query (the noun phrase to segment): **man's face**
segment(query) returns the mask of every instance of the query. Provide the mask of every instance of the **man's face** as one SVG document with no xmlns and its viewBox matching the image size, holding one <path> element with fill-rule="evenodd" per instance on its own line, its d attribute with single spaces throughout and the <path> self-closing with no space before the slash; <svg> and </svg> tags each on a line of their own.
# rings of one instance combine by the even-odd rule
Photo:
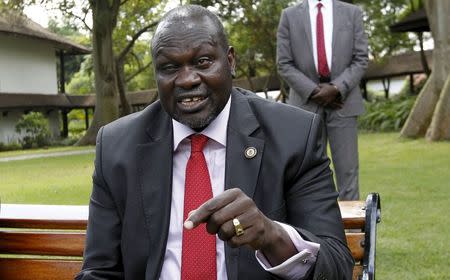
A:
<svg viewBox="0 0 450 280">
<path fill-rule="evenodd" d="M 163 28 L 153 45 L 153 57 L 155 68 L 155 74 L 161 103 L 166 112 L 174 119 L 198 131 L 209 125 L 222 110 L 226 104 L 230 95 L 232 84 L 231 70 L 234 66 L 235 60 L 234 51 L 231 47 L 226 51 L 219 43 L 215 28 L 209 19 L 204 19 L 196 22 L 183 21 L 182 23 L 170 24 Z"/>
</svg>

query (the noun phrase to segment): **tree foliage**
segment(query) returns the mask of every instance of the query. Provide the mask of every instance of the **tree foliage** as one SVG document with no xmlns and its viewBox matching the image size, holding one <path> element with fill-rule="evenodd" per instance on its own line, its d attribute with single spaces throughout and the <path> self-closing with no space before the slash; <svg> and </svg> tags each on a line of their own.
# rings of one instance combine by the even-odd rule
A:
<svg viewBox="0 0 450 280">
<path fill-rule="evenodd" d="M 22 0 L 0 0 L 0 13 L 3 12 L 12 10 L 17 13 L 23 13 L 23 10 L 26 5 L 26 3 Z"/>
<path fill-rule="evenodd" d="M 189 3 L 198 4 L 216 11 L 225 23 L 225 28 L 229 34 L 230 44 L 235 47 L 237 58 L 238 76 L 251 77 L 271 74 L 276 75 L 276 35 L 281 11 L 294 1 L 290 0 L 281 0 L 277 1 L 269 0 L 245 0 L 241 1 L 233 0 L 228 1 L 212 0 L 194 0 Z"/>
<path fill-rule="evenodd" d="M 135 0 L 133 1 L 123 1 L 117 17 L 117 25 L 114 31 L 115 53 L 115 59 L 117 80 L 121 106 L 121 115 L 125 115 L 131 113 L 131 108 L 125 96 L 127 80 L 150 68 L 151 62 L 149 59 L 149 51 L 145 52 L 141 57 L 133 49 L 141 35 L 155 28 L 158 22 L 160 14 L 165 6 L 165 1 Z M 126 77 L 126 68 L 129 71 L 134 70 L 135 72 Z M 147 62 L 143 63 L 145 54 L 147 57 Z"/>
<path fill-rule="evenodd" d="M 364 12 L 364 20 L 369 42 L 369 48 L 370 56 L 375 60 L 379 60 L 385 57 L 407 50 L 412 49 L 415 43 L 414 40 L 409 37 L 407 33 L 394 33 L 390 31 L 389 27 L 403 18 L 411 12 L 412 6 L 417 1 L 403 0 L 389 0 L 369 1 L 357 0 L 353 3 L 360 6 Z"/>
<path fill-rule="evenodd" d="M 94 77 L 92 61 L 92 56 L 86 56 L 79 66 L 79 71 L 73 74 L 68 81 L 66 87 L 66 91 L 70 94 L 91 94 L 95 92 Z"/>
<path fill-rule="evenodd" d="M 64 18 L 61 24 L 53 18 L 49 20 L 47 29 L 56 34 L 60 35 L 86 47 L 91 47 L 91 42 L 89 37 L 85 34 L 81 33 L 77 26 L 73 24 L 65 18 Z M 64 79 L 66 83 L 66 87 L 69 84 L 74 76 L 80 77 L 80 73 L 83 74 L 80 70 L 84 61 L 90 59 L 90 55 L 66 55 L 64 58 Z M 59 70 L 60 72 L 59 59 L 57 62 L 58 80 L 60 76 Z M 90 93 L 94 92 L 92 87 L 87 87 L 87 84 L 82 86 L 83 87 L 92 89 L 88 92 Z M 74 90 L 73 86 L 69 92 L 70 93 L 81 93 Z M 89 76 L 84 76 L 83 81 L 89 82 Z M 76 83 L 81 86 L 79 82 Z"/>
</svg>

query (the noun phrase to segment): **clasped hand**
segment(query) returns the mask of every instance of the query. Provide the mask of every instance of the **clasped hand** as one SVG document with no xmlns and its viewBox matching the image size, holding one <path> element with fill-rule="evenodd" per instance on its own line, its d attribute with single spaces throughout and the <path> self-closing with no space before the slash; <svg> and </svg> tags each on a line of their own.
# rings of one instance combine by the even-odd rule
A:
<svg viewBox="0 0 450 280">
<path fill-rule="evenodd" d="M 217 234 L 220 239 L 226 242 L 232 247 L 238 247 L 246 245 L 255 250 L 261 250 L 266 257 L 273 266 L 280 264 L 286 260 L 297 252 L 288 235 L 281 226 L 268 218 L 259 210 L 252 199 L 251 199 L 238 188 L 234 188 L 225 191 L 221 194 L 207 201 L 198 208 L 190 212 L 183 226 L 188 230 L 196 227 L 202 223 L 206 223 L 206 228 L 209 234 Z M 234 217 L 238 219 L 244 230 L 244 234 L 237 237 L 233 223 Z"/>
<path fill-rule="evenodd" d="M 310 99 L 314 102 L 321 106 L 326 107 L 328 107 L 334 109 L 338 109 L 342 108 L 343 104 L 343 103 L 340 99 L 340 95 L 338 90 L 333 85 L 324 83 L 326 84 L 319 84 L 319 86 L 313 92 Z"/>
</svg>

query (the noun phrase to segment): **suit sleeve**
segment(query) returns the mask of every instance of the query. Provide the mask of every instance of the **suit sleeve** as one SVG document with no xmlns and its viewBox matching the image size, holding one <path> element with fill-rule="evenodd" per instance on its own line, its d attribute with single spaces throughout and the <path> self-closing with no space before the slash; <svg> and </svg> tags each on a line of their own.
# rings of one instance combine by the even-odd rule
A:
<svg viewBox="0 0 450 280">
<path fill-rule="evenodd" d="M 89 209 L 89 219 L 87 231 L 87 236 L 82 271 L 76 276 L 75 280 L 100 280 L 123 279 L 123 267 L 121 257 L 120 243 L 121 237 L 121 220 L 116 209 L 116 205 L 108 188 L 108 186 L 103 177 L 102 166 L 103 159 L 102 148 L 102 143 L 103 127 L 98 132 L 96 148 L 95 170 L 93 176 L 93 188 L 90 200 Z"/>
<path fill-rule="evenodd" d="M 335 78 L 330 82 L 335 85 L 336 85 L 340 92 L 344 100 L 352 89 L 357 86 L 359 86 L 360 81 L 362 78 L 368 65 L 368 40 L 364 31 L 363 16 L 363 11 L 358 7 L 354 9 L 353 18 L 353 45 L 351 46 L 353 50 L 352 60 L 349 66 Z"/>
<path fill-rule="evenodd" d="M 289 19 L 286 10 L 283 10 L 280 21 L 277 33 L 277 61 L 278 71 L 283 80 L 297 93 L 303 96 L 303 100 L 307 100 L 312 92 L 317 86 L 317 84 L 309 78 L 302 72 L 296 66 L 293 55 L 291 38 L 292 36 L 290 28 Z"/>
<path fill-rule="evenodd" d="M 333 279 L 338 280 L 351 279 L 354 262 L 350 251 L 347 246 L 341 217 L 331 171 L 329 167 L 329 160 L 326 155 L 325 149 L 320 140 L 322 130 L 320 117 L 315 115 L 312 122 L 303 159 L 298 159 L 301 163 L 288 187 L 286 194 L 287 204 L 287 222 L 295 227 L 302 237 L 306 240 L 320 244 L 320 248 L 315 265 L 310 274 L 308 279 Z"/>
</svg>

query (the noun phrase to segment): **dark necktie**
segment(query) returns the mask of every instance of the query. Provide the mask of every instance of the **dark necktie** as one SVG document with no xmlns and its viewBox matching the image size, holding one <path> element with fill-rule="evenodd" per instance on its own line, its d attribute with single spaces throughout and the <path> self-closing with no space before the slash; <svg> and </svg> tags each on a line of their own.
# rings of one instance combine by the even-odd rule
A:
<svg viewBox="0 0 450 280">
<path fill-rule="evenodd" d="M 316 32 L 317 46 L 318 68 L 318 72 L 321 77 L 329 77 L 330 73 L 329 68 L 327 63 L 326 50 L 325 48 L 324 33 L 323 19 L 321 9 L 323 6 L 323 4 L 318 2 L 317 7 L 318 9 L 316 23 Z"/>
<path fill-rule="evenodd" d="M 201 224 L 197 228 L 190 230 L 183 229 L 182 251 L 181 280 L 216 279 L 217 275 L 216 268 L 216 236 L 207 233 L 205 224 Z M 184 219 L 185 221 L 190 211 L 194 210 L 206 201 L 213 197 L 210 178 L 205 158 L 203 153 L 203 149 L 208 141 L 208 137 L 200 134 L 191 136 L 191 154 L 186 167 L 185 182 L 184 209 Z"/>
</svg>

